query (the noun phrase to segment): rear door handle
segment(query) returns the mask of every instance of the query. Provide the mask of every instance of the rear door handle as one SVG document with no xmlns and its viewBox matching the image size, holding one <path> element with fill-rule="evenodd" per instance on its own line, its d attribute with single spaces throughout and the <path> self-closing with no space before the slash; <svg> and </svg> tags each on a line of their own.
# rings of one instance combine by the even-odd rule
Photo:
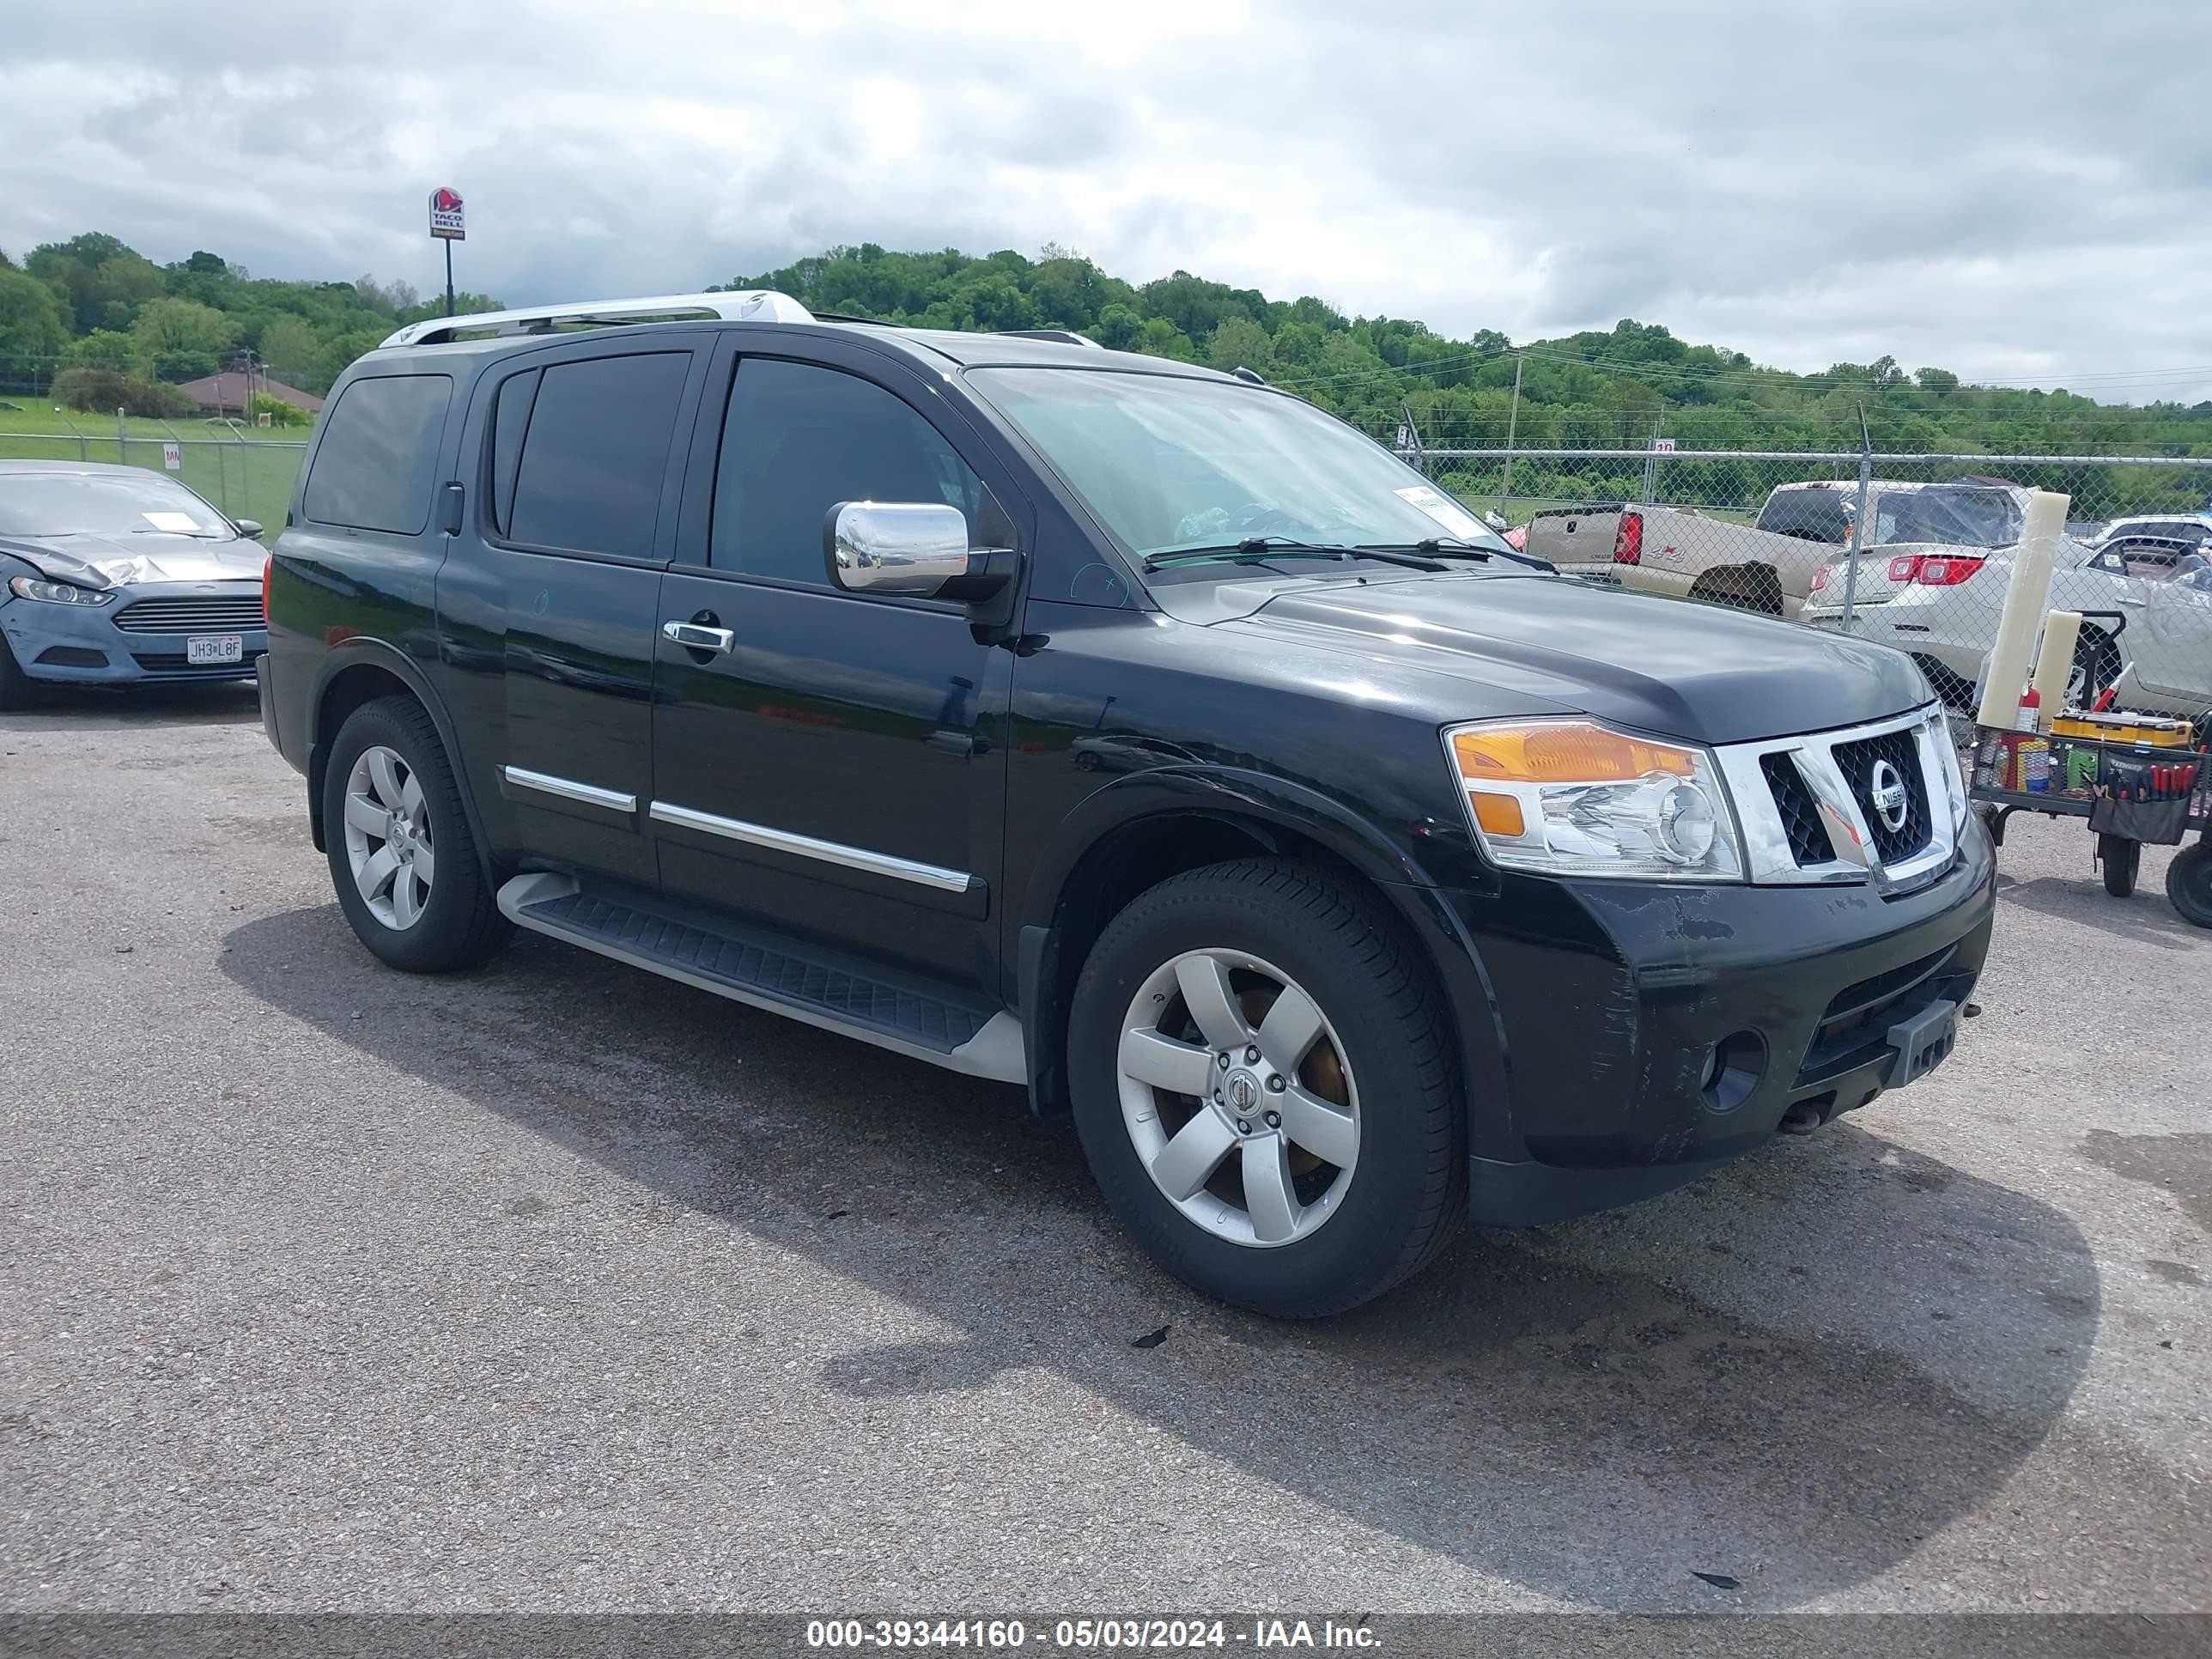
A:
<svg viewBox="0 0 2212 1659">
<path fill-rule="evenodd" d="M 663 623 L 662 633 L 666 639 L 687 649 L 726 654 L 734 647 L 734 632 L 731 629 L 680 621 L 669 621 Z"/>
</svg>

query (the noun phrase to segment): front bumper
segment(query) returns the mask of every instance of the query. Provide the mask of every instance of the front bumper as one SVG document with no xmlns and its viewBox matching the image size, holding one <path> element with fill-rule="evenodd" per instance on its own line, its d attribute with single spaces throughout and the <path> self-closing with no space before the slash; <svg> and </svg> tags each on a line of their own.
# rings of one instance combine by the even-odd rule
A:
<svg viewBox="0 0 2212 1659">
<path fill-rule="evenodd" d="M 1493 1023 L 1504 1048 L 1507 1100 L 1474 1099 L 1471 1212 L 1481 1223 L 1524 1225 L 1629 1201 L 1675 1187 L 1769 1140 L 1785 1123 L 1808 1127 L 1866 1104 L 1905 1075 L 1891 1034 L 1967 1000 L 1984 963 L 1995 908 L 1995 854 L 1985 831 L 1970 817 L 1951 867 L 1940 879 L 1904 897 L 1883 898 L 1870 887 L 1679 886 L 1509 878 L 1498 895 L 1458 895 L 1448 901 L 1480 956 L 1487 996 L 1473 1006 L 1455 989 L 1461 1019 Z"/>
<path fill-rule="evenodd" d="M 258 608 L 258 582 L 140 584 L 119 590 L 116 599 L 101 605 L 59 605 L 12 598 L 0 589 L 0 633 L 26 677 L 40 682 L 95 684 L 192 682 L 251 678 L 267 643 L 265 627 L 196 628 L 191 633 L 141 631 L 119 628 L 114 620 L 126 606 L 148 599 L 251 599 Z M 242 641 L 240 662 L 195 667 L 186 662 L 188 638 L 201 633 L 237 633 Z"/>
</svg>

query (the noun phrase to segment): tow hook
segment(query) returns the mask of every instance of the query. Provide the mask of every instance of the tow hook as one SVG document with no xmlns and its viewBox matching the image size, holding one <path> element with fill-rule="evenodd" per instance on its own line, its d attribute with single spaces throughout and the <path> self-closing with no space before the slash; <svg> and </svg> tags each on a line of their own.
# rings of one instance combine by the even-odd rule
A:
<svg viewBox="0 0 2212 1659">
<path fill-rule="evenodd" d="M 1778 1127 L 1779 1132 L 1796 1135 L 1810 1135 L 1821 1127 L 1826 1120 L 1819 1104 L 1810 1101 L 1794 1103 L 1787 1108 Z"/>
</svg>

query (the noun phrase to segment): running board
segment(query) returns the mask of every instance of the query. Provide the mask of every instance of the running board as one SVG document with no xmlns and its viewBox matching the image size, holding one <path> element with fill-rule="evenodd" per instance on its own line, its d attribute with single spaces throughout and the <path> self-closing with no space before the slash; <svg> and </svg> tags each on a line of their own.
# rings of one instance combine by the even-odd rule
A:
<svg viewBox="0 0 2212 1659">
<path fill-rule="evenodd" d="M 916 987 L 792 941 L 724 923 L 681 918 L 624 890 L 586 889 L 571 877 L 533 872 L 508 880 L 497 893 L 498 908 L 517 925 L 702 990 L 882 1047 L 963 1074 L 1018 1085 L 1027 1079 L 1022 1026 L 1015 1013 L 946 1001 Z"/>
</svg>

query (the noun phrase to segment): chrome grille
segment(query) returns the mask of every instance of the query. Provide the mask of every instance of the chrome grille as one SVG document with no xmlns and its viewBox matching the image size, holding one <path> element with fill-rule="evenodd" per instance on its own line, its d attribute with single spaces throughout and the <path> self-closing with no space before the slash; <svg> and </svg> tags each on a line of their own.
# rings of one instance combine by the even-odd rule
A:
<svg viewBox="0 0 2212 1659">
<path fill-rule="evenodd" d="M 1744 830 L 1748 878 L 1761 884 L 1869 882 L 1885 893 L 1909 890 L 1942 873 L 1955 853 L 1966 805 L 1942 706 L 1933 705 L 1884 720 L 1835 731 L 1723 746 L 1716 751 Z M 1874 775 L 1881 762 L 1895 768 L 1906 798 L 1906 817 L 1894 830 L 1883 822 L 1874 798 Z"/>
<path fill-rule="evenodd" d="M 230 633 L 258 630 L 264 626 L 258 587 L 236 595 L 204 595 L 145 599 L 126 605 L 113 617 L 114 625 L 123 631 L 142 634 Z"/>
<path fill-rule="evenodd" d="M 1790 851 L 1800 866 L 1814 865 L 1832 856 L 1829 838 L 1820 818 L 1817 803 L 1788 753 L 1775 753 L 1762 757 L 1762 770 L 1781 817 Z"/>
<path fill-rule="evenodd" d="M 1906 859 L 1926 845 L 1931 830 L 1927 790 L 1912 732 L 1900 731 L 1834 746 L 1832 752 L 1850 787 L 1884 861 Z M 1895 830 L 1883 818 L 1875 799 L 1874 776 L 1886 762 L 1906 791 L 1906 816 Z"/>
</svg>

